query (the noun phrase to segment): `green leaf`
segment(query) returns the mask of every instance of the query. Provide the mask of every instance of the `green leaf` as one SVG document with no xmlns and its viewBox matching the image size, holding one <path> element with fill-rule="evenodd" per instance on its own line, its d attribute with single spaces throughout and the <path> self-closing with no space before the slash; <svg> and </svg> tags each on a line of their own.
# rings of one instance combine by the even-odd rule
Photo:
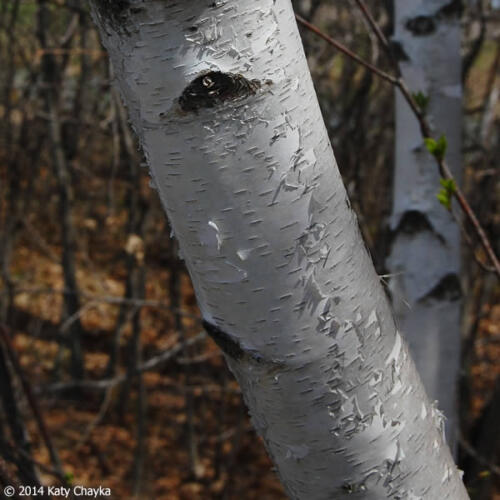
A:
<svg viewBox="0 0 500 500">
<path fill-rule="evenodd" d="M 435 149 L 436 151 L 437 142 L 435 139 L 431 138 L 424 138 L 424 142 L 428 151 L 432 154 L 434 155 Z"/>
<path fill-rule="evenodd" d="M 438 161 L 443 161 L 447 148 L 447 139 L 443 134 L 438 140 L 431 138 L 424 138 L 424 142 L 427 149 Z"/>
<path fill-rule="evenodd" d="M 456 190 L 456 184 L 454 180 L 455 179 L 447 179 L 441 178 L 440 181 L 441 186 L 445 189 L 453 194 Z"/>
<path fill-rule="evenodd" d="M 438 139 L 437 144 L 437 149 L 436 154 L 440 157 L 438 158 L 443 159 L 445 155 L 447 148 L 447 141 L 446 137 L 443 135 Z"/>
<path fill-rule="evenodd" d="M 66 481 L 70 484 L 71 484 L 74 479 L 74 474 L 71 472 L 66 472 L 64 475 Z"/>
<path fill-rule="evenodd" d="M 440 181 L 442 188 L 436 196 L 438 200 L 447 210 L 451 210 L 453 194 L 456 192 L 456 182 L 452 179 L 445 179 L 441 178 Z"/>
<path fill-rule="evenodd" d="M 438 200 L 446 209 L 451 210 L 451 200 L 446 193 L 447 192 L 441 191 L 436 195 Z"/>
<path fill-rule="evenodd" d="M 416 103 L 424 115 L 427 111 L 428 106 L 430 99 L 430 97 L 425 94 L 421 91 L 418 92 L 413 94 L 412 95 Z"/>
</svg>

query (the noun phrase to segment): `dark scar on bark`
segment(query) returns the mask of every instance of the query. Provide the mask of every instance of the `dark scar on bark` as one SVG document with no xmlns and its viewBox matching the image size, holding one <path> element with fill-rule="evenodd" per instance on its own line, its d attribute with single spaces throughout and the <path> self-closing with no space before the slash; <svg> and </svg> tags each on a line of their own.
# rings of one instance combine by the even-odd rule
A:
<svg viewBox="0 0 500 500">
<path fill-rule="evenodd" d="M 424 231 L 428 231 L 444 245 L 446 245 L 446 241 L 441 234 L 438 233 L 427 216 L 423 213 L 417 210 L 408 210 L 403 215 L 396 229 L 392 233 L 392 238 L 396 238 L 396 235 L 402 233 L 408 235 L 413 235 Z"/>
<path fill-rule="evenodd" d="M 389 42 L 390 48 L 391 54 L 392 52 L 393 57 L 399 61 L 408 61 L 409 59 L 408 55 L 405 51 L 401 43 L 397 41 L 393 40 Z"/>
<path fill-rule="evenodd" d="M 238 341 L 231 335 L 225 332 L 215 325 L 203 319 L 202 323 L 203 327 L 223 352 L 227 355 L 235 360 L 240 360 L 246 356 L 248 356 L 255 361 L 260 362 L 262 359 L 257 353 L 243 349 Z"/>
<path fill-rule="evenodd" d="M 457 17 L 459 18 L 462 14 L 465 6 L 463 0 L 452 0 L 447 4 L 445 5 L 439 10 L 438 15 L 441 15 L 445 17 Z"/>
<path fill-rule="evenodd" d="M 441 279 L 437 285 L 423 297 L 419 299 L 419 302 L 424 302 L 433 300 L 440 301 L 455 301 L 461 299 L 462 295 L 463 295 L 460 281 L 457 275 L 453 273 L 449 273 Z"/>
<path fill-rule="evenodd" d="M 410 31 L 416 36 L 421 36 L 428 35 L 432 33 L 436 30 L 436 24 L 433 18 L 429 16 L 420 15 L 407 21 L 406 28 Z"/>
<path fill-rule="evenodd" d="M 460 18 L 464 7 L 462 0 L 452 0 L 439 9 L 434 15 L 430 16 L 421 15 L 408 20 L 405 27 L 416 36 L 425 36 L 433 33 L 437 30 L 436 20 L 439 20 L 453 18 Z"/>
<path fill-rule="evenodd" d="M 258 80 L 254 79 L 250 80 L 240 74 L 226 73 L 218 71 L 209 71 L 203 73 L 194 79 L 184 90 L 178 100 L 181 109 L 185 112 L 196 112 L 200 109 L 205 108 L 212 108 L 228 101 L 236 101 L 256 94 L 258 90 L 262 87 L 262 83 Z M 266 81 L 265 84 L 270 84 L 270 81 Z"/>
</svg>

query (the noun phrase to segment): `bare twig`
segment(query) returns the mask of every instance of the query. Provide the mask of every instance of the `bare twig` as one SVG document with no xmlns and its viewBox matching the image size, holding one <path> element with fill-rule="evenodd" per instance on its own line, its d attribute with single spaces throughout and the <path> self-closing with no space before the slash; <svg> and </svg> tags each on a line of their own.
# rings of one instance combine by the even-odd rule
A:
<svg viewBox="0 0 500 500">
<path fill-rule="evenodd" d="M 394 58 L 388 42 L 362 0 L 355 0 L 363 14 L 381 42 L 391 60 L 398 77 L 395 84 L 399 89 L 415 115 L 419 123 L 423 138 L 432 138 L 431 128 L 423 111 L 417 104 L 412 94 L 403 78 L 402 78 L 398 62 Z M 474 228 L 478 237 L 490 260 L 498 277 L 500 277 L 500 263 L 485 232 L 463 193 L 456 182 L 444 158 L 436 157 L 441 177 L 447 180 L 453 180 L 455 187 L 453 193 L 458 202 L 460 207 Z"/>
<path fill-rule="evenodd" d="M 297 14 L 295 16 L 298 22 L 305 27 L 349 57 L 390 83 L 397 86 L 397 79 L 391 75 L 387 73 L 368 62 L 364 60 L 349 49 L 323 32 L 314 25 L 310 23 Z"/>
<path fill-rule="evenodd" d="M 95 428 L 98 427 L 103 420 L 110 406 L 112 399 L 113 391 L 114 387 L 111 386 L 106 389 L 106 393 L 104 397 L 98 413 L 89 425 L 77 443 L 75 447 L 75 451 L 78 451 L 87 441 L 90 437 Z"/>
<path fill-rule="evenodd" d="M 483 2 L 475 2 L 479 10 L 479 17 L 480 29 L 479 34 L 472 44 L 472 46 L 469 51 L 465 55 L 463 59 L 462 70 L 462 81 L 465 82 L 474 63 L 475 62 L 484 43 L 487 27 L 487 17 L 484 11 Z"/>
<path fill-rule="evenodd" d="M 362 12 L 369 25 L 381 44 L 392 56 L 392 52 L 390 50 L 390 45 L 387 39 L 377 23 L 365 5 L 362 0 L 354 0 Z"/>
<path fill-rule="evenodd" d="M 452 211 L 452 215 L 455 221 L 460 228 L 465 241 L 471 252 L 472 256 L 481 269 L 487 272 L 495 272 L 495 269 L 493 267 L 486 264 L 482 261 L 477 253 L 475 245 L 467 231 L 467 230 L 460 217 L 459 217 Z"/>
<path fill-rule="evenodd" d="M 195 478 L 200 479 L 203 475 L 203 467 L 199 459 L 195 420 L 195 407 L 193 394 L 189 391 L 185 391 L 185 403 L 187 435 L 187 443 L 190 467 L 190 471 Z M 169 279 L 170 300 L 173 307 L 179 308 L 182 300 L 181 277 L 181 273 L 180 266 L 172 266 Z M 174 314 L 174 323 L 176 331 L 179 332 L 180 340 L 183 345 L 183 356 L 189 356 L 189 350 L 186 345 L 187 338 L 185 329 L 181 315 Z M 192 370 L 190 364 L 183 364 L 181 368 L 186 386 L 191 384 L 191 375 Z M 169 250 L 172 258 L 175 259 L 177 252 L 176 242 L 172 241 Z"/>
<path fill-rule="evenodd" d="M 50 456 L 54 468 L 57 472 L 59 478 L 63 484 L 67 486 L 67 481 L 56 449 L 53 443 L 46 425 L 41 411 L 30 384 L 25 376 L 24 372 L 17 357 L 15 350 L 12 345 L 11 340 L 6 328 L 0 324 L 0 337 L 4 345 L 10 361 L 20 381 L 27 400 L 34 416 L 39 430 Z"/>
<path fill-rule="evenodd" d="M 66 382 L 61 382 L 53 384 L 45 388 L 39 388 L 39 392 L 59 392 L 77 388 L 79 389 L 100 390 L 105 390 L 111 387 L 124 383 L 129 375 L 124 374 L 111 378 L 99 380 L 86 380 Z M 176 356 L 179 353 L 183 351 L 184 347 L 193 345 L 201 341 L 206 338 L 206 333 L 202 331 L 195 336 L 187 340 L 184 345 L 180 342 L 171 348 L 137 366 L 133 374 L 136 375 L 147 371 L 151 371 L 157 368 L 162 364 Z"/>
<path fill-rule="evenodd" d="M 25 484 L 40 486 L 40 480 L 37 473 L 31 461 L 25 459 L 20 453 L 16 453 L 16 449 L 26 451 L 29 456 L 31 453 L 31 441 L 28 436 L 27 428 L 24 421 L 23 415 L 19 408 L 17 391 L 11 373 L 12 370 L 8 361 L 8 356 L 2 342 L 0 342 L 0 406 L 3 418 L 0 428 L 0 456 L 2 456 L 16 466 L 18 478 Z M 5 431 L 8 426 L 10 429 L 10 434 L 14 444 L 10 445 Z"/>
<path fill-rule="evenodd" d="M 188 312 L 183 309 L 173 307 L 163 301 L 148 299 L 143 299 L 129 298 L 120 296 L 108 295 L 97 295 L 80 292 L 79 295 L 83 298 L 95 303 L 104 303 L 114 305 L 118 305 L 125 304 L 134 307 L 149 307 L 163 309 L 171 311 L 182 316 L 196 321 L 201 322 L 200 316 Z M 59 289 L 48 287 L 37 287 L 35 288 L 14 288 L 14 294 L 25 293 L 34 295 L 53 294 L 72 294 L 71 290 L 65 289 Z M 0 296 L 8 293 L 4 290 L 0 290 Z"/>
<path fill-rule="evenodd" d="M 463 448 L 466 453 L 472 457 L 479 463 L 487 468 L 491 472 L 496 475 L 500 477 L 500 467 L 496 465 L 480 455 L 475 449 L 467 440 L 461 433 L 460 438 L 460 444 Z"/>
<path fill-rule="evenodd" d="M 432 138 L 432 133 L 431 128 L 427 120 L 425 115 L 416 102 L 407 84 L 401 76 L 395 77 L 366 62 L 347 48 L 324 33 L 321 30 L 298 15 L 296 15 L 297 21 L 302 25 L 326 41 L 331 45 L 372 72 L 390 83 L 399 89 L 405 99 L 413 112 L 419 123 L 423 138 Z M 484 230 L 473 210 L 466 199 L 462 191 L 457 185 L 449 167 L 443 158 L 436 157 L 441 177 L 447 180 L 453 180 L 456 187 L 453 194 L 462 210 L 473 227 L 487 255 L 493 266 L 496 275 L 500 278 L 500 263 Z M 388 52 L 395 65 L 395 70 L 399 76 L 399 67 L 396 61 L 392 59 L 392 55 L 389 44 L 378 27 L 375 32 Z M 372 29 L 375 29 L 376 23 L 366 7 L 361 0 L 356 0 Z"/>
<path fill-rule="evenodd" d="M 59 199 L 62 248 L 61 263 L 65 287 L 75 293 L 64 295 L 63 308 L 63 317 L 67 318 L 77 313 L 80 308 L 79 288 L 76 273 L 76 255 L 77 241 L 73 218 L 73 190 L 71 184 L 71 177 L 60 118 L 58 87 L 59 87 L 59 73 L 62 69 L 52 54 L 47 52 L 41 57 L 41 66 L 42 82 L 45 84 L 41 92 L 45 105 L 45 111 L 50 117 L 48 129 L 55 176 L 57 183 Z M 84 365 L 81 341 L 83 329 L 78 316 L 70 325 L 68 336 L 70 340 L 71 362 L 71 369 L 74 379 L 83 379 L 84 371 Z M 51 20 L 46 0 L 38 0 L 38 14 L 37 33 L 40 45 L 43 50 L 50 49 L 48 42 L 48 30 Z"/>
<path fill-rule="evenodd" d="M 15 450 L 27 460 L 31 461 L 35 466 L 45 473 L 50 475 L 60 480 L 66 479 L 62 478 L 59 471 L 54 468 L 40 462 L 21 449 Z"/>
<path fill-rule="evenodd" d="M 19 491 L 19 485 L 15 479 L 12 476 L 6 463 L 3 458 L 0 457 L 0 484 L 3 486 L 15 486 L 15 492 Z M 15 493 L 11 498 L 14 500 L 21 500 L 21 498 Z"/>
</svg>

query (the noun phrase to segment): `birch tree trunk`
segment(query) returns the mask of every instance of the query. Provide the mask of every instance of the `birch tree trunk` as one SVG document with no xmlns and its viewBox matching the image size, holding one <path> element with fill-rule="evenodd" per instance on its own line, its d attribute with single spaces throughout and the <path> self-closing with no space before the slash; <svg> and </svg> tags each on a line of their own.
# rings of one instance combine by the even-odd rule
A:
<svg viewBox="0 0 500 500">
<path fill-rule="evenodd" d="M 193 283 L 206 328 L 225 353 L 228 364 L 239 381 L 254 424 L 265 443 L 289 496 L 295 499 L 389 498 L 414 499 L 468 499 L 443 437 L 441 415 L 429 404 L 402 337 L 397 331 L 387 301 L 362 240 L 357 222 L 346 196 L 319 109 L 289 0 L 235 0 L 129 1 L 91 0 L 94 16 L 116 72 L 117 81 L 150 166 L 152 178 L 169 217 Z"/>
<path fill-rule="evenodd" d="M 391 222 L 394 237 L 387 265 L 392 276 L 390 283 L 397 324 L 409 342 L 410 350 L 430 399 L 437 400 L 447 419 L 447 438 L 453 450 L 456 446 L 458 425 L 457 402 L 457 385 L 459 373 L 461 336 L 460 332 L 461 292 L 459 279 L 460 269 L 460 230 L 450 214 L 439 202 L 436 196 L 440 188 L 439 175 L 435 160 L 426 149 L 417 120 L 398 91 L 396 97 L 396 143 L 393 209 Z M 461 178 L 461 145 L 462 101 L 460 39 L 460 2 L 445 0 L 395 0 L 395 39 L 400 49 L 402 74 L 414 93 L 420 93 L 428 99 L 427 114 L 437 136 L 445 135 L 448 145 L 446 158 L 456 179 Z"/>
</svg>

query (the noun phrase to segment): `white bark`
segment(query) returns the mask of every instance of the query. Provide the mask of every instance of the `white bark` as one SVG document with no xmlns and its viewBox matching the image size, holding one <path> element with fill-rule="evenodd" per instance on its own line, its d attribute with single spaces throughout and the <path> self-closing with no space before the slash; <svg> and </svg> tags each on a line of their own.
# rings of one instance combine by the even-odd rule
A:
<svg viewBox="0 0 500 500">
<path fill-rule="evenodd" d="M 396 147 L 393 209 L 391 224 L 394 231 L 394 239 L 387 265 L 392 277 L 390 283 L 397 323 L 409 343 L 411 353 L 430 399 L 437 400 L 446 417 L 448 442 L 454 449 L 457 441 L 457 387 L 460 363 L 460 320 L 461 308 L 459 275 L 460 271 L 460 239 L 459 228 L 448 211 L 438 202 L 436 195 L 440 189 L 438 168 L 435 160 L 425 147 L 417 120 L 398 91 L 396 97 Z M 436 137 L 446 136 L 448 143 L 446 159 L 458 181 L 461 176 L 461 142 L 462 102 L 460 44 L 460 14 L 457 3 L 449 0 L 395 0 L 395 40 L 400 46 L 402 74 L 414 93 L 421 92 L 429 98 L 428 113 Z"/>
<path fill-rule="evenodd" d="M 225 351 L 227 361 L 239 382 L 256 428 L 262 436 L 289 496 L 295 499 L 388 498 L 417 499 L 468 498 L 447 447 L 443 444 L 440 415 L 428 402 L 402 338 L 396 330 L 391 314 L 345 193 L 318 106 L 289 0 L 244 0 L 120 1 L 92 0 L 95 16 L 116 71 L 117 79 L 151 169 L 151 173 L 177 237 L 209 332 Z M 221 97 L 207 95 L 219 88 L 218 83 L 224 83 Z"/>
</svg>

